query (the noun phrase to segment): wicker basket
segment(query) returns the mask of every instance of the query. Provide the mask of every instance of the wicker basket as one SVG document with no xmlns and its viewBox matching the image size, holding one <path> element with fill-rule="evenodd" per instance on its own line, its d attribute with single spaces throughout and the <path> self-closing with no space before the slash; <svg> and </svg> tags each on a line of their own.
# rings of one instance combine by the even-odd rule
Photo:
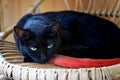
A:
<svg viewBox="0 0 120 80">
<path fill-rule="evenodd" d="M 53 64 L 48 63 L 48 64 L 27 63 L 24 63 L 23 60 L 23 56 L 20 54 L 19 53 L 15 46 L 15 44 L 13 43 L 2 40 L 0 42 L 0 70 L 7 78 L 15 80 L 120 80 L 120 64 L 113 65 L 105 67 L 94 68 L 85 68 L 73 69 L 60 67 Z M 76 0 L 75 10 L 79 9 L 79 11 L 94 14 L 92 15 L 96 15 L 112 21 L 119 27 L 120 18 L 119 14 L 120 16 L 119 8 L 120 10 L 120 0 L 87 0 L 89 1 L 87 6 L 84 6 L 83 4 L 85 0 Z M 12 31 L 13 29 L 13 25 L 11 28 L 5 31 L 1 37 L 1 39 L 3 39 L 7 37 Z M 65 0 L 65 4 L 66 4 L 68 10 L 70 9 L 69 5 L 67 1 L 68 0 Z M 27 11 L 29 12 L 33 11 L 34 8 L 38 7 L 35 5 L 33 9 L 33 6 L 28 10 L 32 10 L 31 11 Z M 80 6 L 78 9 L 78 2 L 80 3 L 79 6 Z"/>
</svg>

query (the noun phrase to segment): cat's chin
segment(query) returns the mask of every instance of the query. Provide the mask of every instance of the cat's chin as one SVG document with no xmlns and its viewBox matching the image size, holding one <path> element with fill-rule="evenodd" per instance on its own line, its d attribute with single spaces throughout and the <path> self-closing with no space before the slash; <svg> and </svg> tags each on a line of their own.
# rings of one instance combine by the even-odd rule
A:
<svg viewBox="0 0 120 80">
<path fill-rule="evenodd" d="M 38 59 L 34 58 L 33 61 L 33 62 L 38 63 L 44 64 L 48 62 L 48 60 L 46 59 Z"/>
<path fill-rule="evenodd" d="M 43 64 L 47 63 L 47 61 L 43 62 L 44 61 L 40 62 L 36 62 L 39 63 Z"/>
<path fill-rule="evenodd" d="M 35 63 L 39 63 L 44 64 L 48 62 L 49 61 L 34 61 Z"/>
</svg>

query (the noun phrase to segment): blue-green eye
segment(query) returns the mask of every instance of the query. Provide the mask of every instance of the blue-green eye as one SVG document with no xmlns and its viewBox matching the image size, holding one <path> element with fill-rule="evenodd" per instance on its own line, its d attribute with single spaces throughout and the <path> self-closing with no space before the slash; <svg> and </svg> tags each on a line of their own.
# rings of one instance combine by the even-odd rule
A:
<svg viewBox="0 0 120 80">
<path fill-rule="evenodd" d="M 53 47 L 53 44 L 51 44 L 46 47 L 49 49 Z"/>
<path fill-rule="evenodd" d="M 32 47 L 30 48 L 32 51 L 36 51 L 38 49 L 36 47 Z"/>
</svg>

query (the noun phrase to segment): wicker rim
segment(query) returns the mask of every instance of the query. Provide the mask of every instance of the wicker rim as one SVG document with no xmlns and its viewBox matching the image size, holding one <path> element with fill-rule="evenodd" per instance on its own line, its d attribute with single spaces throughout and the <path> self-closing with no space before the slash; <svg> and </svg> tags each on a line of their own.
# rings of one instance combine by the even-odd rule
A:
<svg viewBox="0 0 120 80">
<path fill-rule="evenodd" d="M 46 79 L 49 80 L 70 80 L 68 79 L 72 80 L 76 80 L 77 77 L 79 79 L 80 76 L 81 80 L 84 80 L 86 78 L 94 80 L 100 80 L 98 79 L 102 80 L 106 79 L 107 80 L 111 80 L 116 78 L 120 78 L 120 64 L 118 64 L 111 66 L 107 67 L 93 68 L 87 68 L 71 69 L 51 69 L 35 68 L 29 68 L 29 66 L 27 67 L 19 66 L 14 64 L 8 63 L 0 54 L 0 70 L 4 75 L 10 79 L 19 80 L 39 80 L 41 77 L 41 80 L 44 80 L 46 78 L 52 78 L 50 79 Z M 33 76 L 34 74 L 34 78 Z"/>
</svg>

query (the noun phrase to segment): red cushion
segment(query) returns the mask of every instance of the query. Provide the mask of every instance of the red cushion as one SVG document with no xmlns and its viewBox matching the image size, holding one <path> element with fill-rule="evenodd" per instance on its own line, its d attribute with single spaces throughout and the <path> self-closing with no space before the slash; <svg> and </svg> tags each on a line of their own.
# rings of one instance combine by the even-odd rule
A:
<svg viewBox="0 0 120 80">
<path fill-rule="evenodd" d="M 55 54 L 50 61 L 52 63 L 59 66 L 70 68 L 84 68 L 99 67 L 108 66 L 120 63 L 120 58 L 108 59 L 98 59 L 84 58 L 77 58 L 66 56 Z"/>
</svg>

